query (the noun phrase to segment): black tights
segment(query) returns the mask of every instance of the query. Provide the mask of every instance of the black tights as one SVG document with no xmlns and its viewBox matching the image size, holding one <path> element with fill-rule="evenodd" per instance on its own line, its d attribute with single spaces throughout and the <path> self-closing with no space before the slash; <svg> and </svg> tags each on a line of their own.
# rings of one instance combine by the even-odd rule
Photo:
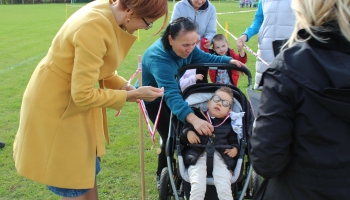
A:
<svg viewBox="0 0 350 200">
<path fill-rule="evenodd" d="M 165 145 L 168 137 L 170 118 L 170 114 L 171 112 L 167 105 L 163 102 L 161 110 L 158 121 L 157 131 L 158 131 L 162 139 L 161 152 L 158 156 L 158 162 L 157 175 L 160 175 L 163 168 L 168 166 L 167 165 L 165 150 Z M 148 115 L 150 119 L 153 123 L 154 125 L 158 111 L 160 103 L 156 103 L 146 104 L 146 108 Z"/>
</svg>

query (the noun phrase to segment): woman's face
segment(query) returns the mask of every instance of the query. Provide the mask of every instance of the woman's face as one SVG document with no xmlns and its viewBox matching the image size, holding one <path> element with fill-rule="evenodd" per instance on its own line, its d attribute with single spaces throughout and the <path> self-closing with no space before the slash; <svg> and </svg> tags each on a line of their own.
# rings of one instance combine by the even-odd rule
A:
<svg viewBox="0 0 350 200">
<path fill-rule="evenodd" d="M 205 0 L 191 0 L 192 5 L 195 10 L 197 10 L 207 1 Z"/>
<path fill-rule="evenodd" d="M 190 31 L 192 32 L 180 33 L 175 40 L 170 35 L 168 36 L 169 42 L 172 47 L 173 51 L 180 57 L 183 58 L 187 58 L 196 46 L 198 42 L 199 37 L 196 31 Z"/>
</svg>

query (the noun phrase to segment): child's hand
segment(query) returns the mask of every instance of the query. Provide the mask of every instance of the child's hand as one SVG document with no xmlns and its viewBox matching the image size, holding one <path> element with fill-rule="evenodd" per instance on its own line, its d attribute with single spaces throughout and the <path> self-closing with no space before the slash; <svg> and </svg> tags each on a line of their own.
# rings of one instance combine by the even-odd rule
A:
<svg viewBox="0 0 350 200">
<path fill-rule="evenodd" d="M 199 138 L 195 133 L 194 131 L 189 131 L 187 134 L 187 138 L 190 143 L 192 144 L 196 144 L 200 143 L 200 139 Z"/>
<path fill-rule="evenodd" d="M 196 80 L 203 80 L 204 76 L 203 74 L 196 74 Z"/>
<path fill-rule="evenodd" d="M 229 157 L 234 158 L 237 154 L 238 152 L 236 147 L 235 147 L 231 149 L 226 149 L 224 153 L 225 155 L 226 153 Z"/>
<path fill-rule="evenodd" d="M 203 48 L 209 48 L 210 46 L 210 40 L 209 40 L 205 38 L 203 46 L 205 47 Z"/>
<path fill-rule="evenodd" d="M 244 43 L 243 42 L 241 39 L 238 39 L 236 43 L 237 44 L 237 48 L 239 53 L 242 51 Z"/>
</svg>

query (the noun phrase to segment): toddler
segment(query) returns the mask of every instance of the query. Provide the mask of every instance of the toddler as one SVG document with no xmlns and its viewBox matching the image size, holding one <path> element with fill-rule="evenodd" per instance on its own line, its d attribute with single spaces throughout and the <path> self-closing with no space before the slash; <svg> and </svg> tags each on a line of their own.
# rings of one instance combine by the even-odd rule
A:
<svg viewBox="0 0 350 200">
<path fill-rule="evenodd" d="M 226 38 L 223 34 L 218 34 L 213 37 L 212 43 L 213 41 L 213 49 L 210 49 L 209 52 L 216 55 L 222 55 L 220 56 L 226 55 L 231 57 L 236 60 L 243 62 L 241 63 L 246 63 L 247 61 L 247 55 L 244 51 L 242 46 L 238 51 L 239 53 L 240 54 L 236 54 L 233 49 L 229 48 L 229 44 Z M 237 71 L 233 70 L 209 70 L 209 74 L 211 82 L 216 83 L 230 84 L 236 86 L 237 86 L 239 77 L 239 73 Z"/>
</svg>

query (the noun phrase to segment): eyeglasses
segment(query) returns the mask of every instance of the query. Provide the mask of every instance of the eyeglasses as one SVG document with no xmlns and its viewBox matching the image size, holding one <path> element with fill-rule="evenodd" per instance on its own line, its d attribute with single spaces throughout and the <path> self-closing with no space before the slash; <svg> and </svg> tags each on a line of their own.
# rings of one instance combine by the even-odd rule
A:
<svg viewBox="0 0 350 200">
<path fill-rule="evenodd" d="M 148 28 L 152 28 L 153 26 L 153 22 L 151 23 L 147 23 L 147 22 L 142 16 L 142 19 L 148 27 Z"/>
<path fill-rule="evenodd" d="M 217 95 L 213 95 L 215 96 L 212 96 L 211 100 L 215 102 L 216 103 L 220 103 L 218 102 L 222 101 L 222 105 L 225 107 L 230 107 L 231 105 L 231 103 L 227 100 L 222 99 Z"/>
</svg>

